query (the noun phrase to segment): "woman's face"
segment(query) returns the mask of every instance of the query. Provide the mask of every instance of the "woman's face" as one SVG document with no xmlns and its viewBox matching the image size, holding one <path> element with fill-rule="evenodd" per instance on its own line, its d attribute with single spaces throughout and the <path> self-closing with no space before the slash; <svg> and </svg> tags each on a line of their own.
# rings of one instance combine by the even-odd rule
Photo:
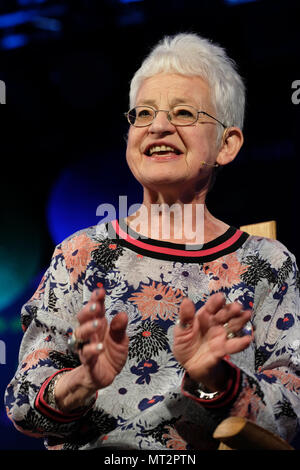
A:
<svg viewBox="0 0 300 470">
<path fill-rule="evenodd" d="M 216 144 L 218 122 L 208 117 L 201 117 L 198 122 L 190 126 L 176 127 L 168 120 L 167 113 L 159 112 L 150 126 L 139 128 L 130 126 L 126 156 L 129 167 L 136 178 L 143 186 L 155 190 L 169 189 L 173 186 L 191 189 L 191 185 L 197 186 L 200 181 L 208 180 L 212 167 L 202 165 L 203 161 L 211 164 L 215 163 L 218 152 Z M 141 86 L 137 96 L 136 105 L 149 105 L 156 109 L 169 110 L 175 105 L 180 104 L 192 105 L 198 110 L 203 110 L 214 116 L 215 110 L 211 102 L 209 85 L 197 75 L 190 77 L 171 73 L 169 74 L 158 74 L 145 80 Z M 175 150 L 168 150 L 158 149 L 163 145 L 173 148 Z M 149 149 L 157 146 L 157 151 L 150 156 Z"/>
</svg>

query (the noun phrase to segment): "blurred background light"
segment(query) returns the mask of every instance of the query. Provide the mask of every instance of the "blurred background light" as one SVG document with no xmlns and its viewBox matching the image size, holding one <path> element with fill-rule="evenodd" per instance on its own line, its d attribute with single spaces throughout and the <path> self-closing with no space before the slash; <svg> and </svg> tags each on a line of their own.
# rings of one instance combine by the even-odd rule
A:
<svg viewBox="0 0 300 470">
<path fill-rule="evenodd" d="M 36 15 L 38 10 L 27 10 L 29 11 L 23 10 L 25 11 L 18 11 L 1 15 L 0 16 L 0 28 L 6 28 L 13 27 L 18 25 L 23 24 L 33 19 L 35 15 Z"/>
<path fill-rule="evenodd" d="M 48 0 L 17 0 L 17 3 L 21 6 L 26 6 L 36 4 L 42 4 L 46 2 Z"/>
<path fill-rule="evenodd" d="M 251 3 L 259 1 L 260 0 L 225 0 L 225 3 L 229 5 L 235 5 L 247 3 Z"/>
<path fill-rule="evenodd" d="M 119 3 L 124 4 L 134 3 L 138 3 L 143 1 L 145 0 L 119 0 Z"/>
<path fill-rule="evenodd" d="M 87 155 L 82 159 L 75 162 L 62 171 L 52 187 L 47 207 L 47 216 L 49 231 L 55 244 L 59 243 L 78 230 L 100 223 L 104 216 L 100 217 L 95 214 L 100 204 L 112 204 L 116 211 L 116 215 L 123 217 L 128 213 L 119 213 L 119 195 L 125 195 L 128 199 L 128 208 L 133 204 L 141 202 L 141 188 L 129 172 L 125 160 L 124 151 L 104 152 L 94 155 Z M 119 168 L 115 173 L 114 168 Z"/>
<path fill-rule="evenodd" d="M 9 34 L 11 35 L 7 35 L 2 38 L 0 44 L 2 49 L 6 49 L 7 50 L 17 48 L 24 46 L 28 43 L 28 38 L 26 35 L 22 34 Z"/>
<path fill-rule="evenodd" d="M 24 206 L 21 200 L 17 212 L 15 206 L 10 205 L 8 200 L 5 205 L 5 211 L 2 210 L 1 217 L 0 269 L 0 315 L 2 310 L 7 307 L 17 298 L 23 293 L 36 275 L 40 266 L 42 241 L 40 227 L 37 221 L 34 221 Z"/>
<path fill-rule="evenodd" d="M 38 28 L 50 31 L 61 31 L 62 27 L 62 26 L 61 22 L 56 19 L 52 18 L 42 17 L 35 17 L 33 21 L 34 23 Z"/>
</svg>

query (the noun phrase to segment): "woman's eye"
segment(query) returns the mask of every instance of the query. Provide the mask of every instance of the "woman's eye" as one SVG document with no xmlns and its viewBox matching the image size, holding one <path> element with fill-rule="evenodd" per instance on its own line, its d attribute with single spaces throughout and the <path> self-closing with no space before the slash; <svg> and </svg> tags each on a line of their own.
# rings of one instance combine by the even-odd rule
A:
<svg viewBox="0 0 300 470">
<path fill-rule="evenodd" d="M 151 112 L 149 110 L 145 109 L 141 110 L 138 113 L 138 117 L 147 117 L 151 115 Z"/>
<path fill-rule="evenodd" d="M 192 117 L 193 115 L 193 114 L 190 110 L 184 109 L 180 109 L 176 110 L 176 115 L 179 116 L 186 117 L 184 116 L 188 117 Z"/>
</svg>

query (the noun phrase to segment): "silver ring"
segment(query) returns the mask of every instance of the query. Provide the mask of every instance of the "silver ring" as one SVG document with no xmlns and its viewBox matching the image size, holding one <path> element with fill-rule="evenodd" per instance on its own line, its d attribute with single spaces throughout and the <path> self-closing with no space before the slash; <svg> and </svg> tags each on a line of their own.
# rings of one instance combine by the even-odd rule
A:
<svg viewBox="0 0 300 470">
<path fill-rule="evenodd" d="M 250 322 L 249 322 L 238 332 L 238 336 L 251 336 L 253 332 L 253 328 Z"/>
<path fill-rule="evenodd" d="M 191 323 L 184 323 L 180 321 L 182 320 L 178 319 L 176 321 L 176 325 L 183 329 L 185 329 L 191 327 Z"/>
<path fill-rule="evenodd" d="M 227 335 L 227 339 L 232 339 L 236 337 L 236 334 L 229 329 L 229 325 L 229 324 L 227 323 L 223 324 L 223 326 L 225 328 Z"/>
<path fill-rule="evenodd" d="M 76 352 L 81 349 L 82 349 L 84 345 L 88 343 L 80 340 L 76 338 L 75 332 L 73 331 L 71 336 L 68 340 L 68 344 L 71 350 L 71 351 Z"/>
</svg>

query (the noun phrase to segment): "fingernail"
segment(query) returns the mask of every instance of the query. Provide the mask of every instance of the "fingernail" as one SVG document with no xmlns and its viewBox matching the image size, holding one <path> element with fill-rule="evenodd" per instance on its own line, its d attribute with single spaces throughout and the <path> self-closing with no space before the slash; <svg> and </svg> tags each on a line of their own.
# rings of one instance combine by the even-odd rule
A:
<svg viewBox="0 0 300 470">
<path fill-rule="evenodd" d="M 92 324 L 94 328 L 97 328 L 99 323 L 98 320 L 94 320 Z"/>
<path fill-rule="evenodd" d="M 97 288 L 95 291 L 96 297 L 98 298 L 103 291 L 103 288 Z"/>
<path fill-rule="evenodd" d="M 99 351 L 102 351 L 103 349 L 103 343 L 101 342 L 96 345 L 96 349 Z"/>
<path fill-rule="evenodd" d="M 95 311 L 97 307 L 97 304 L 95 303 L 93 303 L 90 307 L 89 311 L 90 310 L 91 311 Z"/>
</svg>

